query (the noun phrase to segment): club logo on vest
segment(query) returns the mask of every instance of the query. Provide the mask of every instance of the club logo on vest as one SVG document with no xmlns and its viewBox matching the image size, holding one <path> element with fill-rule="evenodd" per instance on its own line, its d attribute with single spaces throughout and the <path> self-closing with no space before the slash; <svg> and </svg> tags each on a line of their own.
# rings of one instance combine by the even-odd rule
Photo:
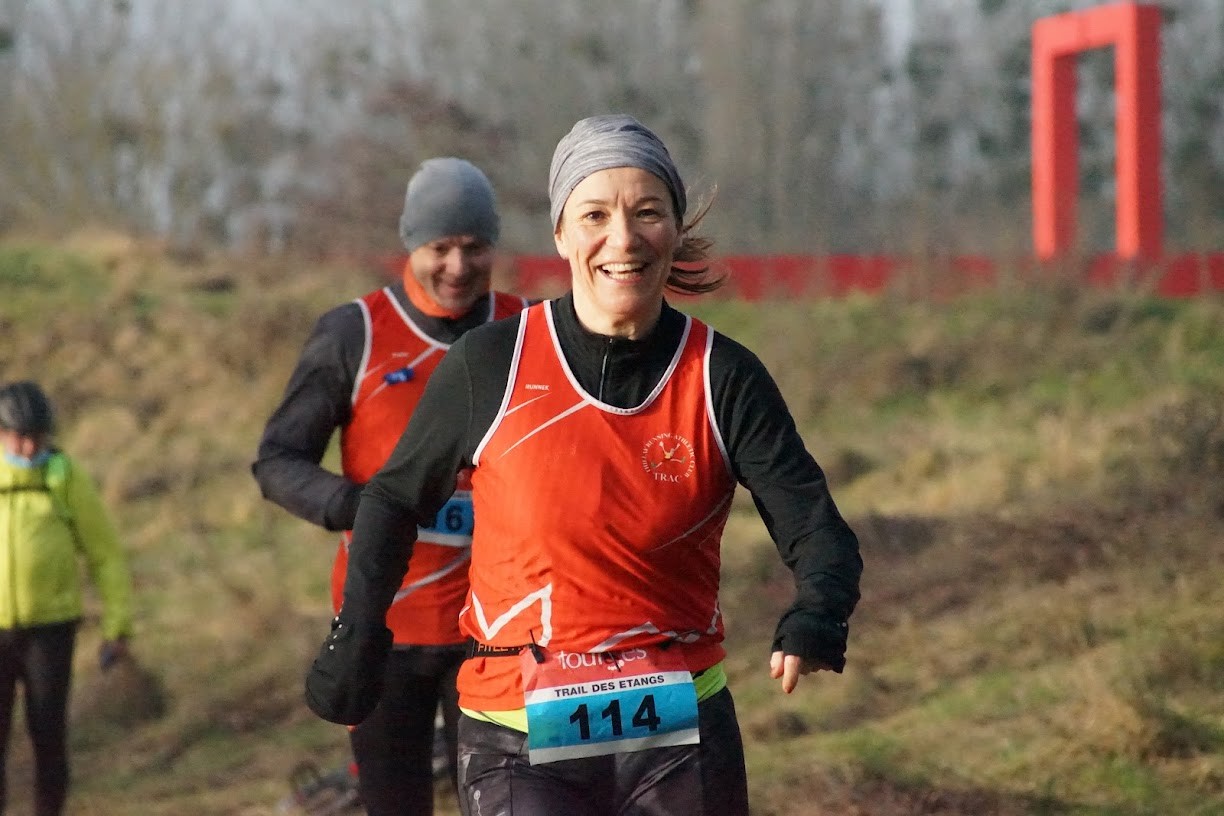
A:
<svg viewBox="0 0 1224 816">
<path fill-rule="evenodd" d="M 644 447 L 642 453 L 642 467 L 656 482 L 678 482 L 691 476 L 695 468 L 693 447 L 690 441 L 680 435 L 669 433 L 660 433 L 649 440 Z"/>
</svg>

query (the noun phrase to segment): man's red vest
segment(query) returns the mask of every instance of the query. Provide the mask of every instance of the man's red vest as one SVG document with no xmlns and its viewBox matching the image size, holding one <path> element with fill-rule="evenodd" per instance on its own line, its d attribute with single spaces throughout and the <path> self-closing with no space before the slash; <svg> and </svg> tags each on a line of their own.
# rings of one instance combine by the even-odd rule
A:
<svg viewBox="0 0 1224 816">
<path fill-rule="evenodd" d="M 394 449 L 421 397 L 427 382 L 449 346 L 431 338 L 413 321 L 387 289 L 377 290 L 356 301 L 364 313 L 366 329 L 365 350 L 353 393 L 351 421 L 341 431 L 342 471 L 347 478 L 364 485 L 382 467 Z M 465 639 L 458 629 L 458 616 L 467 592 L 472 525 L 470 487 L 466 472 L 461 474 L 454 497 L 440 513 L 434 525 L 419 530 L 408 573 L 386 617 L 396 644 L 440 645 L 460 643 Z M 351 533 L 346 533 L 340 542 L 333 567 L 331 589 L 334 610 L 340 610 Z M 517 296 L 490 292 L 492 320 L 519 313 L 526 303 Z"/>
</svg>

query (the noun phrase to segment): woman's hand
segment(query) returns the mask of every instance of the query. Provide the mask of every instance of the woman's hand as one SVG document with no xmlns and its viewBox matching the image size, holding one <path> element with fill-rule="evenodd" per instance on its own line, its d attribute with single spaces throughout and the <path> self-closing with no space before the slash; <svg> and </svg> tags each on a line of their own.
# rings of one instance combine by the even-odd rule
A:
<svg viewBox="0 0 1224 816">
<path fill-rule="evenodd" d="M 796 687 L 800 676 L 823 670 L 834 670 L 832 666 L 819 661 L 806 660 L 797 655 L 786 654 L 781 651 L 776 651 L 771 654 L 770 665 L 770 678 L 775 679 L 781 678 L 783 691 L 789 695 Z"/>
</svg>

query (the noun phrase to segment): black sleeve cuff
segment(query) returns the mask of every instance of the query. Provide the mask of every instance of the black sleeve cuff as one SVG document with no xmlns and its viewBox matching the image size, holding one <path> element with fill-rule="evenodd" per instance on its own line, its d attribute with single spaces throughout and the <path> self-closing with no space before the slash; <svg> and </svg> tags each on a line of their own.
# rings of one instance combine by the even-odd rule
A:
<svg viewBox="0 0 1224 816">
<path fill-rule="evenodd" d="M 777 625 L 771 651 L 780 651 L 798 656 L 806 660 L 823 663 L 839 674 L 844 670 L 848 633 L 848 625 L 846 621 L 834 620 L 823 614 L 809 610 L 791 608 L 785 613 Z"/>
<path fill-rule="evenodd" d="M 336 492 L 328 504 L 327 513 L 327 528 L 334 531 L 351 530 L 354 526 L 363 486 L 349 482 L 345 488 Z"/>
</svg>

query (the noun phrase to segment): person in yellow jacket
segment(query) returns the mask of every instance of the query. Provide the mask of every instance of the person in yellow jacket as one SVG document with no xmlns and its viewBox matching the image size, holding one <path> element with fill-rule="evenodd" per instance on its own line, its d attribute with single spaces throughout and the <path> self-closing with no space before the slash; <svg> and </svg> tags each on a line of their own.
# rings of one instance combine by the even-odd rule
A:
<svg viewBox="0 0 1224 816">
<path fill-rule="evenodd" d="M 51 403 L 38 384 L 24 380 L 0 387 L 0 604 L 0 814 L 4 811 L 6 792 L 4 768 L 17 684 L 23 686 L 26 722 L 35 757 L 35 816 L 60 816 L 68 792 L 67 713 L 76 631 L 83 613 L 80 565 L 82 558 L 103 602 L 101 664 L 105 670 L 127 654 L 132 621 L 130 576 L 118 535 L 90 476 L 50 442 L 55 420 Z"/>
</svg>

